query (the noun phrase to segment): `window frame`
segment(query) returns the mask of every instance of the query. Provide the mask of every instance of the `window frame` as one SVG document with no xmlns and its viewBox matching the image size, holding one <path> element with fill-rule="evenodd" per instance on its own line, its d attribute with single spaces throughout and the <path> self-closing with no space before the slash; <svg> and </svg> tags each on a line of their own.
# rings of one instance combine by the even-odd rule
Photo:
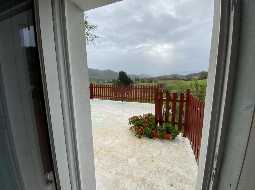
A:
<svg viewBox="0 0 255 190">
<path fill-rule="evenodd" d="M 37 41 L 39 52 L 40 62 L 44 92 L 48 123 L 48 127 L 51 144 L 52 154 L 54 165 L 54 169 L 57 189 L 68 190 L 77 190 L 72 185 L 72 180 L 73 180 L 70 169 L 70 157 L 69 142 L 67 138 L 66 124 L 66 120 L 64 118 L 65 114 L 63 108 L 64 104 L 63 99 L 63 90 L 61 74 L 59 62 L 57 52 L 57 45 L 55 42 L 55 38 L 53 10 L 53 0 L 34 0 L 35 12 L 35 18 L 37 37 Z"/>
<path fill-rule="evenodd" d="M 85 183 L 82 179 L 82 173 L 88 175 L 95 175 L 92 171 L 84 169 L 80 167 L 78 145 L 76 134 L 79 132 L 75 125 L 80 116 L 76 117 L 75 113 L 77 108 L 74 106 L 70 62 L 72 53 L 68 47 L 71 43 L 68 37 L 68 21 L 68 13 L 66 4 L 71 3 L 71 0 L 66 0 L 61 5 L 59 0 L 37 0 L 39 31 L 40 35 L 38 40 L 42 50 L 41 55 L 42 65 L 44 73 L 44 84 L 46 91 L 46 98 L 48 106 L 48 116 L 52 124 L 50 126 L 52 146 L 54 151 L 54 158 L 59 184 L 62 189 L 81 189 Z M 212 190 L 216 190 L 223 152 L 228 120 L 231 101 L 231 93 L 233 90 L 233 79 L 235 76 L 236 55 L 238 50 L 239 22 L 239 17 L 240 7 L 239 0 L 226 0 L 228 1 L 214 0 L 214 23 L 212 35 L 207 92 L 205 103 L 205 113 L 202 143 L 197 181 L 196 190 Z M 94 159 L 90 151 L 85 153 L 85 161 Z M 85 46 L 81 46 L 77 49 L 82 52 L 87 50 Z M 73 5 L 77 7 L 77 13 L 80 14 L 83 10 L 77 5 Z M 86 186 L 94 187 L 96 184 L 86 184 Z M 89 138 L 87 143 L 91 143 L 92 139 Z M 87 120 L 88 127 L 91 121 Z M 86 99 L 88 106 L 90 103 Z M 75 16 L 74 19 L 80 19 Z M 96 183 L 92 181 L 88 183 Z M 84 86 L 79 87 L 84 89 Z"/>
<path fill-rule="evenodd" d="M 93 147 L 93 142 L 91 124 L 89 96 L 89 91 L 88 74 L 86 70 L 84 51 L 86 52 L 85 44 L 82 40 L 83 27 L 79 25 L 83 20 L 83 11 L 69 0 L 35 0 L 36 4 L 36 16 L 38 44 L 40 56 L 44 89 L 48 119 L 50 124 L 49 128 L 53 157 L 58 189 L 74 190 L 87 189 L 96 189 L 94 166 Z M 76 24 L 77 28 L 73 26 L 73 30 L 69 32 L 68 24 Z M 83 85 L 79 81 L 85 81 L 85 85 Z M 76 19 L 70 23 L 70 18 Z M 70 38 L 76 42 L 72 44 Z M 80 86 L 76 87 L 78 80 Z M 72 66 L 70 62 L 76 62 Z M 79 137 L 83 134 L 83 138 Z M 77 54 L 79 54 L 76 60 Z"/>
<path fill-rule="evenodd" d="M 225 1 L 215 0 L 214 15 L 214 20 L 211 45 L 210 59 L 208 77 L 208 83 L 206 95 L 203 128 L 202 144 L 201 148 L 196 190 L 216 190 L 219 180 L 219 175 L 224 154 L 225 141 L 227 136 L 228 126 L 233 92 L 234 88 L 234 79 L 236 75 L 236 69 L 239 41 L 240 17 L 240 4 L 239 0 L 229 0 Z"/>
</svg>

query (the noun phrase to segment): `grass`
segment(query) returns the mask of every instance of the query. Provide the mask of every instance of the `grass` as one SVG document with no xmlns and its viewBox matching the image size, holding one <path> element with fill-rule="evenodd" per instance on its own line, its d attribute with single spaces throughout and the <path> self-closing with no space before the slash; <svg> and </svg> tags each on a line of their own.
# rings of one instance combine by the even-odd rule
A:
<svg viewBox="0 0 255 190">
<path fill-rule="evenodd" d="M 138 84 L 142 85 L 159 84 L 163 84 L 164 87 L 168 90 L 172 92 L 175 92 L 180 93 L 184 92 L 188 89 L 190 89 L 193 95 L 197 96 L 199 99 L 204 100 L 206 92 L 206 90 L 207 80 L 205 79 L 201 80 L 162 80 L 154 81 L 150 83 L 149 82 L 141 83 L 135 83 Z"/>
<path fill-rule="evenodd" d="M 205 85 L 206 87 L 206 80 L 191 80 L 187 81 L 181 80 L 169 80 L 165 81 L 160 81 L 158 82 L 164 84 L 164 85 L 167 89 L 171 91 L 182 92 L 188 90 L 186 89 L 191 89 L 191 90 L 195 88 L 195 84 L 197 81 L 198 85 Z"/>
</svg>

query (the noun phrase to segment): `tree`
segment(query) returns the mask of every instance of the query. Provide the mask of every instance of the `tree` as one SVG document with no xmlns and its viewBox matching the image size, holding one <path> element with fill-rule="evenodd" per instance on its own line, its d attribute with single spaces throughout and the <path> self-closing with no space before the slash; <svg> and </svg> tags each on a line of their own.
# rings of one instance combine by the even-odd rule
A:
<svg viewBox="0 0 255 190">
<path fill-rule="evenodd" d="M 125 73 L 127 72 L 121 71 L 119 73 L 118 80 L 119 81 L 117 81 L 119 85 L 126 85 L 124 86 L 129 85 L 133 84 L 133 82 L 131 78 Z"/>
<path fill-rule="evenodd" d="M 92 42 L 97 38 L 99 37 L 95 34 L 95 32 L 97 28 L 97 26 L 88 22 L 87 18 L 89 17 L 85 16 L 84 25 L 85 34 L 86 42 L 88 43 Z"/>
<path fill-rule="evenodd" d="M 208 75 L 208 72 L 204 71 L 203 70 L 200 74 L 199 79 L 204 80 L 202 79 L 207 79 Z"/>
</svg>

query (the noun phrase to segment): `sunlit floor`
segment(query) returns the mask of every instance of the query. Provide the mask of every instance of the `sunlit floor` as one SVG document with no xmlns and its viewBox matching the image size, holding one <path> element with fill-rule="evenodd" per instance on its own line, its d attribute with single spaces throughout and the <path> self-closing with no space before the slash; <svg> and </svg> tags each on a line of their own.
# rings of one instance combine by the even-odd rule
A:
<svg viewBox="0 0 255 190">
<path fill-rule="evenodd" d="M 97 190 L 193 190 L 196 181 L 197 169 L 197 165 L 191 148 L 187 139 L 180 137 L 173 141 L 157 140 L 153 140 L 146 138 L 139 139 L 132 134 L 128 129 L 128 118 L 133 115 L 153 112 L 154 106 L 150 104 L 119 102 L 96 100 L 91 101 L 94 146 L 96 172 Z"/>
</svg>

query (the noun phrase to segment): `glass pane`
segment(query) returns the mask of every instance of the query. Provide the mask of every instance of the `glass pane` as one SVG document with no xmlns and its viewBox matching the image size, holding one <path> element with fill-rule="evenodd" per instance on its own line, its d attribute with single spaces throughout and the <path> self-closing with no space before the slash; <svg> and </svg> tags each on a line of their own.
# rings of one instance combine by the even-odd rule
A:
<svg viewBox="0 0 255 190">
<path fill-rule="evenodd" d="M 52 173 L 53 169 L 47 121 L 40 66 L 38 51 L 36 41 L 32 1 L 17 0 L 7 1 L 0 0 L 0 151 L 0 190 L 32 190 L 36 189 L 40 190 L 44 190 L 54 189 L 54 183 L 49 184 L 46 180 L 46 176 Z"/>
</svg>

